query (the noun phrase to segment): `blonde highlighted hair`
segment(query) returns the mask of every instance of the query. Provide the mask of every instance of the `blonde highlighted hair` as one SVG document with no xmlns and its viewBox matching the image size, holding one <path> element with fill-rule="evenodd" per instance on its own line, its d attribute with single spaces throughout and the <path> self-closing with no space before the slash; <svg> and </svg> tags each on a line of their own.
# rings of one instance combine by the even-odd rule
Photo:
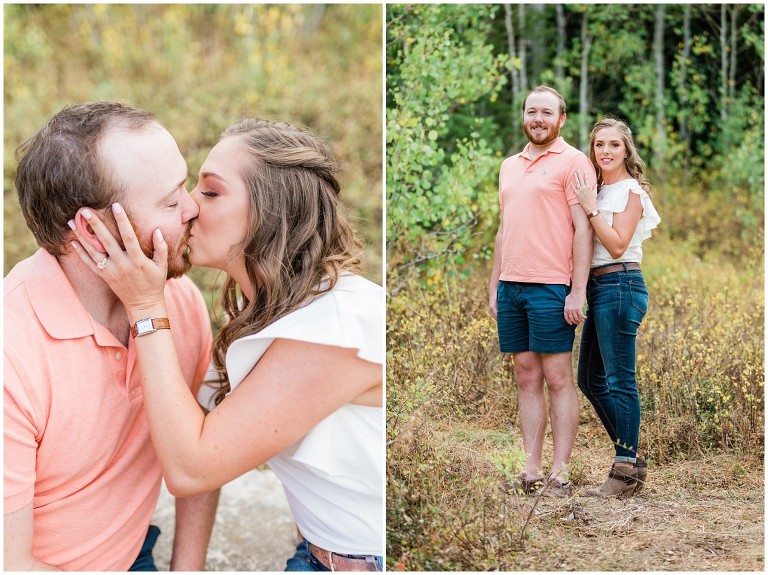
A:
<svg viewBox="0 0 768 575">
<path fill-rule="evenodd" d="M 245 297 L 231 277 L 227 279 L 222 292 L 222 305 L 230 320 L 214 341 L 213 359 L 221 380 L 215 400 L 218 405 L 230 388 L 226 375 L 225 354 L 230 344 L 240 338 L 257 332 L 306 303 L 309 298 L 326 292 L 333 288 L 342 272 L 359 272 L 363 249 L 339 201 L 340 185 L 337 179 L 337 166 L 329 146 L 303 127 L 260 119 L 242 119 L 223 132 L 222 138 L 237 138 L 249 159 L 243 175 L 248 191 L 248 232 L 242 242 L 231 249 L 245 255 L 245 264 L 253 295 L 251 301 Z"/>
<path fill-rule="evenodd" d="M 644 171 L 644 162 L 640 157 L 635 146 L 631 130 L 625 122 L 619 119 L 611 117 L 606 117 L 595 123 L 590 135 L 589 157 L 596 169 L 598 188 L 602 186 L 604 182 L 602 176 L 601 170 L 596 159 L 594 148 L 594 144 L 597 132 L 605 128 L 615 128 L 621 135 L 627 152 L 627 156 L 624 161 L 626 169 L 629 173 L 649 195 L 652 191 L 652 186 L 645 176 Z"/>
</svg>

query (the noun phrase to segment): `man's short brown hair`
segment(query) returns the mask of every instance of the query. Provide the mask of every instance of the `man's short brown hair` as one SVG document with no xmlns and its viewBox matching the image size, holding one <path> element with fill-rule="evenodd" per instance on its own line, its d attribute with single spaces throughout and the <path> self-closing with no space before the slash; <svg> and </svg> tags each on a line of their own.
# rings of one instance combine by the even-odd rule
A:
<svg viewBox="0 0 768 575">
<path fill-rule="evenodd" d="M 15 150 L 18 165 L 15 183 L 22 212 L 39 245 L 55 256 L 66 253 L 65 247 L 71 232 L 67 225 L 80 207 L 86 206 L 96 209 L 104 209 L 121 198 L 121 188 L 99 159 L 98 146 L 101 137 L 114 125 L 133 130 L 142 129 L 158 122 L 154 114 L 116 102 L 96 102 L 68 106 L 51 118 L 39 131 Z"/>
<path fill-rule="evenodd" d="M 559 113 L 559 117 L 566 113 L 566 105 L 564 99 L 557 90 L 548 86 L 540 85 L 533 89 L 524 100 L 522 104 L 522 110 L 525 111 L 526 103 L 528 96 L 534 93 L 545 92 L 552 94 L 558 98 L 560 108 Z"/>
</svg>

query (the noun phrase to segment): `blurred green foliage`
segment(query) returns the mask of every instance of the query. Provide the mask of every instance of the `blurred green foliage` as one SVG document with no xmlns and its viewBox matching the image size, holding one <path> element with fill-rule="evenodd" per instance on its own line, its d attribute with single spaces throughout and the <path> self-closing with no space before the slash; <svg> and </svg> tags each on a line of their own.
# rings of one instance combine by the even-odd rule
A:
<svg viewBox="0 0 768 575">
<path fill-rule="evenodd" d="M 654 5 L 560 5 L 563 37 L 557 27 L 557 4 L 520 6 L 439 4 L 435 5 L 387 5 L 387 242 L 388 288 L 397 290 L 415 275 L 428 287 L 447 273 L 467 275 L 473 262 L 489 259 L 498 222 L 497 177 L 502 158 L 519 152 L 526 143 L 519 110 L 526 93 L 541 83 L 556 86 L 566 98 L 568 117 L 562 132 L 566 140 L 586 151 L 587 142 L 579 142 L 579 123 L 591 126 L 600 117 L 611 114 L 627 119 L 656 190 L 655 199 L 672 236 L 699 234 L 701 253 L 715 246 L 734 257 L 741 257 L 744 244 L 762 243 L 764 182 L 763 5 L 720 5 L 668 6 L 664 12 L 663 76 L 664 87 L 661 101 L 655 92 L 654 21 L 656 14 Z M 582 27 L 589 42 L 587 108 L 582 115 L 578 86 L 583 50 Z M 521 81 L 523 67 L 527 81 L 514 92 L 510 78 Z M 721 34 L 721 14 L 727 15 L 726 43 Z M 723 60 L 732 70 L 726 78 L 721 74 Z M 688 27 L 689 49 L 684 50 L 685 21 Z M 681 222 L 696 217 L 697 229 Z M 510 30 L 514 36 L 515 54 L 510 53 Z M 661 128 L 656 109 L 662 105 Z M 519 47 L 528 46 L 524 61 Z M 730 52 L 734 40 L 738 51 Z"/>
<path fill-rule="evenodd" d="M 119 100 L 154 112 L 175 137 L 187 161 L 191 177 L 187 189 L 194 187 L 197 171 L 222 130 L 242 116 L 258 116 L 305 124 L 332 146 L 342 169 L 342 197 L 366 246 L 363 275 L 382 284 L 382 108 L 381 7 L 376 5 L 152 5 L 54 4 L 50 5 L 5 5 L 4 162 L 4 272 L 38 249 L 21 216 L 15 192 L 15 149 L 64 106 L 82 101 Z M 193 269 L 191 274 L 210 303 L 213 283 L 220 274 L 211 270 Z"/>
</svg>

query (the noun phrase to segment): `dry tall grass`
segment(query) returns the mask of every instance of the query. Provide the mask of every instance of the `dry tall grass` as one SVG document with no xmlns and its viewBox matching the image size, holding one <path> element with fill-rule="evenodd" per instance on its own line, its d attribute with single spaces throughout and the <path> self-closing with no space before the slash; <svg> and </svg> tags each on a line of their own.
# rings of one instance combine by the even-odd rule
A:
<svg viewBox="0 0 768 575">
<path fill-rule="evenodd" d="M 643 408 L 640 448 L 650 461 L 649 485 L 641 495 L 628 501 L 598 501 L 584 497 L 539 502 L 524 534 L 520 534 L 533 504 L 530 498 L 502 493 L 498 483 L 518 472 L 522 459 L 512 361 L 499 354 L 494 322 L 487 313 L 487 269 L 477 269 L 468 279 L 450 278 L 428 288 L 414 282 L 390 297 L 388 309 L 388 564 L 391 569 L 424 570 L 545 570 L 762 569 L 763 493 L 763 276 L 757 249 L 737 265 L 725 257 L 698 258 L 683 244 L 672 242 L 660 232 L 649 247 L 643 266 L 652 304 L 638 337 L 638 383 Z M 590 404 L 581 396 L 581 421 L 569 478 L 580 490 L 601 483 L 612 461 L 612 447 Z"/>
</svg>

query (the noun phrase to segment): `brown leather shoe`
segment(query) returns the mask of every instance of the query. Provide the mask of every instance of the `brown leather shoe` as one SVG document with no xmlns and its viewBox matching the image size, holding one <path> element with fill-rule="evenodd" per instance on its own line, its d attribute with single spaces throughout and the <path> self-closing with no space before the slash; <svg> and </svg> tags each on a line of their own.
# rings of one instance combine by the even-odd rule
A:
<svg viewBox="0 0 768 575">
<path fill-rule="evenodd" d="M 571 497 L 574 493 L 574 485 L 569 481 L 562 483 L 553 477 L 549 479 L 548 484 L 540 488 L 541 496 L 544 497 Z"/>
<path fill-rule="evenodd" d="M 622 472 L 614 465 L 611 470 L 607 479 L 597 488 L 586 490 L 585 495 L 593 497 L 600 497 L 604 498 L 617 497 L 622 498 L 632 496 L 638 484 L 638 469 L 634 467 L 627 473 Z"/>
<path fill-rule="evenodd" d="M 544 479 L 543 477 L 528 479 L 526 474 L 524 472 L 519 474 L 516 481 L 510 482 L 506 481 L 502 482 L 500 486 L 503 491 L 507 493 L 516 490 L 518 490 L 527 495 L 533 494 L 542 486 Z"/>
</svg>

